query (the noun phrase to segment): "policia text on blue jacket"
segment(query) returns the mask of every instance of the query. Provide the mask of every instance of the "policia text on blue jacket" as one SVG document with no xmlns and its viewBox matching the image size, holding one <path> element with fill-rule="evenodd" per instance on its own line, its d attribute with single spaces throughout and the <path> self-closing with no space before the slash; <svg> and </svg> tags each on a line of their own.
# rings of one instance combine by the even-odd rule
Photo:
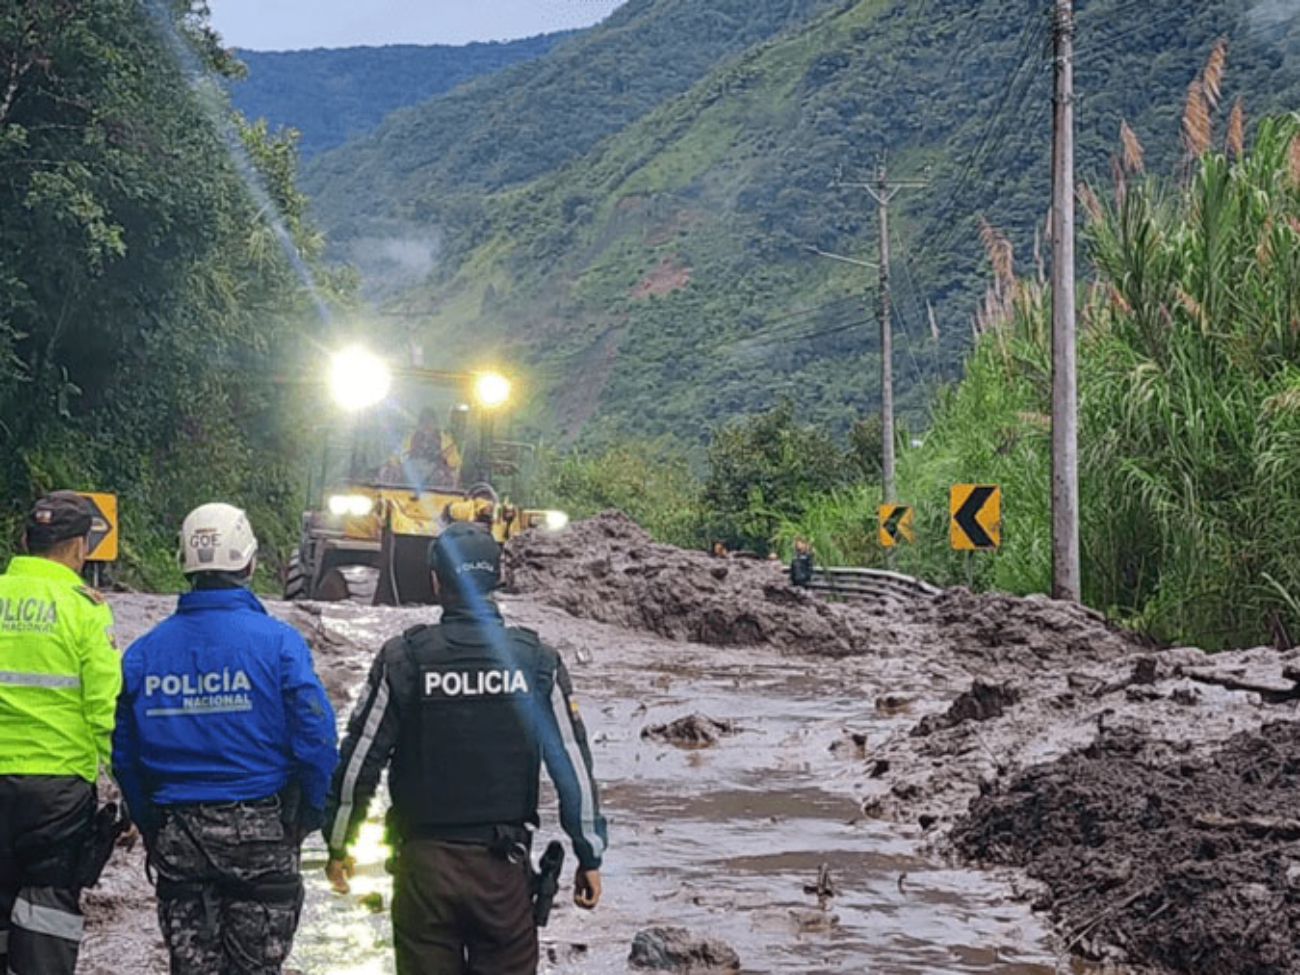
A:
<svg viewBox="0 0 1300 975">
<path fill-rule="evenodd" d="M 378 654 L 339 751 L 333 711 L 298 631 L 270 617 L 247 587 L 256 565 L 257 541 L 245 513 L 228 504 L 208 504 L 190 513 L 181 529 L 181 565 L 190 585 L 173 615 L 118 655 L 109 605 L 81 581 L 93 511 L 79 495 L 59 491 L 38 500 L 26 520 L 24 549 L 0 579 L 0 969 L 14 975 L 73 975 L 83 931 L 79 893 L 96 882 L 122 833 L 134 824 L 144 841 L 172 975 L 276 975 L 291 951 L 303 903 L 300 849 L 305 837 L 320 828 L 331 853 L 327 873 L 336 890 L 346 893 L 353 863 L 347 854 L 386 766 L 392 802 L 387 821 L 396 880 L 392 920 L 399 973 L 534 973 L 538 964 L 537 925 L 543 923 L 555 885 L 534 875 L 529 846 L 536 825 L 540 768 L 545 765 L 560 794 L 560 819 L 576 854 L 575 903 L 591 910 L 601 897 L 599 869 L 608 838 L 586 736 L 563 661 L 531 631 L 506 627 L 492 598 L 500 571 L 500 547 L 484 528 L 463 522 L 446 530 L 430 550 L 430 569 L 444 609 L 441 622 L 396 635 Z M 126 806 L 99 805 L 96 784 L 102 771 L 117 780 Z"/>
</svg>

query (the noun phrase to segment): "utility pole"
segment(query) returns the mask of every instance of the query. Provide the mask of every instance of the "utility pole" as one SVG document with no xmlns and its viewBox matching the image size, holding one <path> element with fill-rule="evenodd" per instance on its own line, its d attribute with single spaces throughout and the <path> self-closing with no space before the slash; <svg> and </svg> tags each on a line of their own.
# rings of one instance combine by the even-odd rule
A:
<svg viewBox="0 0 1300 975">
<path fill-rule="evenodd" d="M 876 190 L 872 194 L 878 203 L 880 264 L 879 277 L 879 318 L 881 357 L 882 460 L 883 502 L 888 505 L 896 500 L 895 485 L 895 427 L 893 385 L 893 342 L 891 316 L 889 226 L 889 203 L 893 195 L 889 187 L 887 169 L 883 162 L 878 169 Z"/>
<path fill-rule="evenodd" d="M 1055 0 L 1054 25 L 1055 69 L 1052 232 L 1053 240 L 1052 291 L 1053 295 L 1052 444 L 1053 449 L 1052 496 L 1053 597 L 1077 602 L 1081 596 L 1079 531 L 1076 334 L 1073 38 L 1074 20 L 1072 0 Z"/>
<path fill-rule="evenodd" d="M 878 307 L 881 353 L 882 482 L 882 501 L 886 504 L 895 503 L 895 428 L 893 370 L 893 346 L 890 275 L 889 207 L 894 198 L 903 190 L 927 188 L 929 179 L 890 181 L 884 161 L 878 167 L 875 182 L 838 182 L 839 186 L 866 190 L 877 203 L 879 216 L 880 258 L 877 268 L 879 276 Z"/>
</svg>

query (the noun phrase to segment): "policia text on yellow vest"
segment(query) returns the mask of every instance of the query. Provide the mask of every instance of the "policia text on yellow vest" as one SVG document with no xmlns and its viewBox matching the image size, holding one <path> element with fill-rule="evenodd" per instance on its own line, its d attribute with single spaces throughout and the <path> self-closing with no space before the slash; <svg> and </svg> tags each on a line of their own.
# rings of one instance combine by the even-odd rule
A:
<svg viewBox="0 0 1300 975">
<path fill-rule="evenodd" d="M 14 975 L 73 975 L 83 930 L 79 901 L 96 815 L 95 781 L 100 767 L 108 767 L 116 701 L 121 685 L 120 657 L 113 643 L 111 610 L 97 593 L 85 587 L 74 566 L 83 562 L 91 515 L 74 496 L 62 492 L 40 499 L 28 520 L 27 543 L 33 554 L 14 558 L 0 580 L 0 968 Z M 43 557 L 43 553 L 57 550 L 58 557 Z"/>
</svg>

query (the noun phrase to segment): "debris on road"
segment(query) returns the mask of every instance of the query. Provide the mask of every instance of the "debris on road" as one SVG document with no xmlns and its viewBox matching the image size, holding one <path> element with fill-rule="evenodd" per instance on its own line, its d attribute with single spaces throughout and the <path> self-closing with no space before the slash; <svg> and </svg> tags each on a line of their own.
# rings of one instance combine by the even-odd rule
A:
<svg viewBox="0 0 1300 975">
<path fill-rule="evenodd" d="M 682 975 L 720 975 L 741 971 L 739 955 L 729 946 L 715 939 L 697 938 L 685 929 L 673 927 L 655 927 L 636 933 L 628 960 L 629 964 L 636 969 L 678 973 Z"/>
<path fill-rule="evenodd" d="M 740 730 L 734 722 L 716 720 L 700 714 L 692 714 L 667 723 L 647 726 L 641 732 L 642 739 L 655 741 L 685 748 L 701 748 L 713 746 L 723 737 L 737 734 Z"/>
<path fill-rule="evenodd" d="M 819 868 L 816 882 L 812 884 L 805 884 L 803 889 L 805 894 L 816 896 L 818 903 L 818 909 L 824 911 L 828 909 L 831 899 L 838 895 L 839 891 L 836 886 L 828 864 L 823 862 Z"/>
<path fill-rule="evenodd" d="M 1210 757 L 1155 764 L 1137 757 L 1144 743 L 1130 731 L 1105 734 L 1088 747 L 1051 764 L 1030 769 L 973 804 L 969 816 L 953 832 L 956 849 L 979 862 L 1021 867 L 1046 887 L 1036 907 L 1049 911 L 1066 933 L 1068 947 L 1093 958 L 1184 972 L 1246 972 L 1275 975 L 1300 971 L 1300 823 L 1291 817 L 1300 806 L 1300 724 L 1278 723 L 1236 736 Z"/>
<path fill-rule="evenodd" d="M 961 694 L 942 715 L 931 715 L 924 717 L 910 733 L 915 737 L 928 736 L 938 731 L 955 727 L 969 721 L 984 722 L 1000 717 L 1020 700 L 1021 692 L 1013 683 L 997 684 L 976 680 L 970 690 Z"/>
<path fill-rule="evenodd" d="M 754 730 L 753 749 L 721 748 L 699 756 L 652 748 L 659 777 L 729 767 L 753 750 L 764 768 L 780 769 L 789 794 L 745 787 L 742 796 L 715 796 L 703 779 L 681 783 L 702 793 L 696 813 L 704 823 L 753 807 L 769 829 L 795 815 L 792 796 L 842 791 L 841 823 L 857 813 L 902 823 L 918 847 L 1023 869 L 1045 885 L 1040 905 L 1058 922 L 1072 951 L 1184 971 L 1300 972 L 1298 905 L 1300 901 L 1300 724 L 1270 726 L 1296 720 L 1300 651 L 1246 650 L 1211 655 L 1190 648 L 1155 649 L 1087 610 L 1050 600 L 952 591 L 914 605 L 832 604 L 788 585 L 781 567 L 761 561 L 717 558 L 658 545 L 622 516 L 604 515 L 559 534 L 531 533 L 510 543 L 506 561 L 517 593 L 502 600 L 507 619 L 538 629 L 575 666 L 626 682 L 620 714 L 637 728 L 648 709 L 724 708 Z M 85 975 L 162 975 L 166 964 L 139 849 L 115 857 L 101 886 L 86 895 L 89 934 L 81 960 Z M 411 626 L 436 621 L 439 610 L 270 603 L 268 609 L 304 632 L 335 707 L 344 713 L 364 681 L 380 644 Z M 659 971 L 737 971 L 736 951 L 722 944 L 691 953 L 691 935 L 652 936 L 651 928 L 632 951 L 649 964 L 660 958 L 678 966 Z M 642 731 L 643 738 L 698 750 L 740 730 L 733 722 L 692 713 Z M 632 933 L 657 921 L 698 924 L 690 917 L 629 912 L 625 905 L 618 937 L 581 958 L 562 953 L 562 971 L 585 971 L 622 958 Z M 174 598 L 126 594 L 112 597 L 120 636 L 126 643 L 173 609 Z M 817 942 L 840 921 L 810 904 L 771 912 L 790 943 Z M 631 802 L 650 802 L 639 749 L 625 754 Z M 771 971 L 769 948 L 731 927 L 726 940 Z M 840 898 L 841 932 L 861 927 L 852 898 Z M 808 882 L 829 846 L 798 867 L 795 892 Z M 737 911 L 736 889 L 724 879 L 719 918 Z M 614 752 L 628 747 L 627 734 L 595 738 Z M 777 700 L 791 723 L 775 726 L 765 706 Z M 899 890 L 922 904 L 925 893 L 899 878 Z M 619 710 L 610 690 L 602 700 L 602 718 Z M 837 881 L 847 888 L 856 880 L 837 866 Z"/>
<path fill-rule="evenodd" d="M 807 591 L 790 585 L 781 564 L 733 558 L 721 566 L 714 556 L 655 543 L 646 532 L 623 514 L 606 512 L 557 534 L 530 532 L 513 539 L 506 548 L 504 567 L 507 588 L 584 619 L 652 633 L 671 640 L 718 646 L 766 646 L 788 653 L 845 656 L 866 653 L 876 639 L 889 634 L 866 610 L 825 602 Z"/>
</svg>

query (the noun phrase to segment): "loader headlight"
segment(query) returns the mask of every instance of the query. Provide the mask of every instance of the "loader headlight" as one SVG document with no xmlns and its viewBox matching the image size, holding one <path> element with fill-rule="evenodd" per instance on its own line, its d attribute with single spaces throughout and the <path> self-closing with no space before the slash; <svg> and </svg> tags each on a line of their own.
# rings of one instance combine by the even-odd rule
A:
<svg viewBox="0 0 1300 975">
<path fill-rule="evenodd" d="M 494 409 L 503 405 L 508 401 L 511 391 L 511 383 L 505 376 L 494 372 L 486 372 L 478 374 L 474 383 L 474 390 L 475 398 L 480 406 L 489 409 Z"/>
<path fill-rule="evenodd" d="M 357 517 L 363 517 L 368 515 L 374 510 L 374 499 L 365 495 L 340 494 L 330 496 L 327 503 L 330 513 L 338 517 L 352 516 Z"/>
<path fill-rule="evenodd" d="M 378 403 L 386 397 L 391 387 L 392 377 L 390 369 L 382 359 L 360 346 L 352 346 L 333 354 L 329 373 L 329 385 L 332 396 L 339 405 L 350 412 L 360 411 Z"/>
<path fill-rule="evenodd" d="M 547 530 L 553 532 L 559 532 L 567 528 L 570 522 L 570 518 L 566 512 L 556 510 L 552 510 L 545 513 L 543 525 Z"/>
</svg>

